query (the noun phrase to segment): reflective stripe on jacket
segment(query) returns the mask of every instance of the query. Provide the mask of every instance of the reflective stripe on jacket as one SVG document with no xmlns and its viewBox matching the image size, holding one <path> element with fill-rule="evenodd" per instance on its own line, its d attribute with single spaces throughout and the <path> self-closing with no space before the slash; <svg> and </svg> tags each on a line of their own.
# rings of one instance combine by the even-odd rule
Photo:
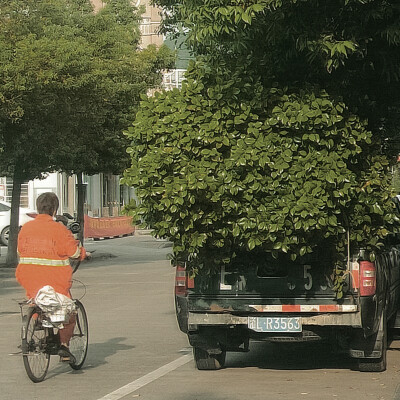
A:
<svg viewBox="0 0 400 400">
<path fill-rule="evenodd" d="M 50 266 L 65 266 L 69 265 L 69 260 L 62 260 L 46 259 L 42 258 L 26 257 L 20 257 L 19 262 L 21 264 L 37 265 Z"/>
</svg>

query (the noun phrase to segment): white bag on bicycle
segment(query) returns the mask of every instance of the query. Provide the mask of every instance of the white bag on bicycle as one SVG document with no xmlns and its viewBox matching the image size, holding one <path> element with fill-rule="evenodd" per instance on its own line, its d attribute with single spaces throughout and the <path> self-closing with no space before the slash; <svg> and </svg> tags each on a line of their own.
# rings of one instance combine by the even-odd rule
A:
<svg viewBox="0 0 400 400">
<path fill-rule="evenodd" d="M 75 302 L 68 297 L 62 294 L 55 292 L 54 288 L 50 285 L 46 285 L 39 290 L 35 298 L 35 303 L 44 311 L 51 322 L 56 323 L 62 323 L 68 322 L 70 314 L 76 309 Z"/>
</svg>

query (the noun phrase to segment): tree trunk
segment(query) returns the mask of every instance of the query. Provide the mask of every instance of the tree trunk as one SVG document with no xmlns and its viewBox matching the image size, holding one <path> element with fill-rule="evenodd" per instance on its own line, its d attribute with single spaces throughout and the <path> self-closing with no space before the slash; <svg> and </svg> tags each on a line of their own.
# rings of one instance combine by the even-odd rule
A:
<svg viewBox="0 0 400 400">
<path fill-rule="evenodd" d="M 83 175 L 81 172 L 77 172 L 79 173 L 76 173 L 77 177 L 78 187 L 78 195 L 77 216 L 77 222 L 79 222 L 81 228 L 78 237 L 78 238 L 83 246 L 84 240 L 84 208 L 85 192 L 85 188 L 83 182 Z"/>
<path fill-rule="evenodd" d="M 6 263 L 8 267 L 14 267 L 18 264 L 17 245 L 19 229 L 19 216 L 20 198 L 22 181 L 14 173 L 13 182 L 11 208 L 10 229 L 9 234 L 8 249 Z"/>
</svg>

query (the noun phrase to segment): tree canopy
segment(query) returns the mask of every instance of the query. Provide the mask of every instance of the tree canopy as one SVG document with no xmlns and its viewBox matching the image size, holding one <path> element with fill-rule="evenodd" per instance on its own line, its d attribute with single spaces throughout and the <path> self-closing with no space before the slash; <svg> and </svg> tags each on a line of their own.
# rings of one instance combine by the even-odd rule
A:
<svg viewBox="0 0 400 400">
<path fill-rule="evenodd" d="M 1 52 L 2 76 L 0 90 L 1 107 L 0 112 L 4 154 L 0 161 L 0 169 L 7 175 L 18 166 L 22 179 L 32 179 L 55 169 L 61 169 L 67 172 L 81 171 L 91 174 L 99 172 L 121 172 L 126 165 L 127 159 L 123 157 L 125 143 L 122 131 L 133 119 L 140 95 L 161 82 L 161 69 L 170 66 L 172 55 L 165 49 L 150 48 L 138 51 L 140 37 L 138 25 L 140 15 L 128 0 L 110 1 L 98 14 L 94 14 L 89 1 L 67 0 L 47 0 L 39 2 L 28 0 L 17 0 L 0 7 L 2 28 L 0 44 Z M 42 143 L 48 144 L 47 152 L 43 154 Z"/>
<path fill-rule="evenodd" d="M 377 134 L 378 130 L 385 139 L 389 137 L 391 141 L 386 150 L 393 154 L 400 151 L 397 138 L 400 103 L 400 3 L 396 0 L 249 0 L 214 0 L 200 1 L 156 0 L 165 10 L 164 30 L 175 31 L 182 26 L 186 29 L 189 43 L 197 54 L 205 54 L 217 63 L 222 59 L 240 63 L 247 62 L 249 72 L 275 79 L 282 85 L 307 82 L 319 84 L 332 94 L 342 96 L 349 107 L 363 118 L 368 118 L 369 127 Z"/>
</svg>

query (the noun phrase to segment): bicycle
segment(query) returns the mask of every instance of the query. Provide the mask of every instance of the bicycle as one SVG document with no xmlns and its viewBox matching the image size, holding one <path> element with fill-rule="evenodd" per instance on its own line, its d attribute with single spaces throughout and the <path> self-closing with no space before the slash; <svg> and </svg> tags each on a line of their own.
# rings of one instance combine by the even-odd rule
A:
<svg viewBox="0 0 400 400">
<path fill-rule="evenodd" d="M 58 333 L 58 325 L 52 321 L 50 317 L 37 305 L 29 301 L 19 302 L 21 311 L 22 323 L 21 339 L 22 341 L 22 351 L 24 366 L 28 376 L 34 383 L 42 382 L 45 378 L 49 367 L 51 355 L 57 355 L 61 345 Z M 86 358 L 88 346 L 88 323 L 86 311 L 82 303 L 77 299 L 73 299 L 76 308 L 71 316 L 75 318 L 75 325 L 72 337 L 69 344 L 69 350 L 76 360 L 69 362 L 70 367 L 75 370 L 79 370 L 83 365 Z M 72 265 L 75 272 L 77 270 L 77 266 Z M 27 312 L 24 312 L 26 307 L 28 307 Z"/>
</svg>

